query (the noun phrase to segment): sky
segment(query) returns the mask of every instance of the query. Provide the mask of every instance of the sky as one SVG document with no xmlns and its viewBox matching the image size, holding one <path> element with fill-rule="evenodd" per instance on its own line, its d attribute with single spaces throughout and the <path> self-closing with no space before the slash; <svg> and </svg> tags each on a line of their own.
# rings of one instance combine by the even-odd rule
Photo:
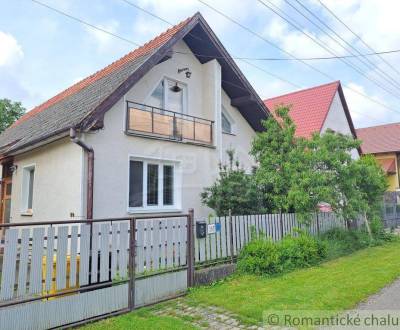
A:
<svg viewBox="0 0 400 330">
<path fill-rule="evenodd" d="M 266 4 L 274 6 L 290 17 L 295 26 L 291 25 L 257 0 L 203 0 L 259 35 L 254 35 L 223 17 L 197 0 L 128 0 L 175 24 L 199 11 L 204 16 L 232 57 L 251 58 L 245 61 L 237 59 L 237 63 L 262 99 L 337 80 L 341 81 L 355 127 L 364 127 L 400 121 L 400 53 L 382 55 L 383 60 L 377 56 L 345 59 L 353 68 L 339 59 L 307 61 L 315 70 L 299 61 L 261 61 L 260 58 L 290 58 L 289 53 L 298 58 L 321 57 L 336 55 L 362 54 L 400 49 L 400 25 L 398 21 L 400 1 L 394 0 L 320 0 L 356 34 L 351 32 L 324 8 L 318 0 L 263 0 Z M 0 97 L 20 102 L 29 110 L 82 79 L 116 60 L 136 47 L 131 44 L 93 29 L 28 0 L 0 1 Z M 39 0 L 44 3 L 136 43 L 143 44 L 168 28 L 168 24 L 137 9 L 122 0 Z M 324 23 L 337 34 L 329 37 Z M 319 44 L 329 48 L 330 52 L 309 38 L 317 38 Z M 355 92 L 361 92 L 385 107 Z M 313 24 L 303 16 L 313 19 Z M 355 48 L 349 50 L 349 44 Z M 338 35 L 346 41 L 339 40 Z M 304 16 L 293 8 L 297 8 Z"/>
</svg>

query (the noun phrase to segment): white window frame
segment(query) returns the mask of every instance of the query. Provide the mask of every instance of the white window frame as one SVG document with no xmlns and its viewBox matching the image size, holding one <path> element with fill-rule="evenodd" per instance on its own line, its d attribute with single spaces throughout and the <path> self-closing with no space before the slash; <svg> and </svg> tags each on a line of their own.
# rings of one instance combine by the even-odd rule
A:
<svg viewBox="0 0 400 330">
<path fill-rule="evenodd" d="M 162 107 L 164 110 L 175 111 L 169 107 L 168 98 L 169 93 L 173 92 L 168 90 L 168 81 L 170 81 L 174 83 L 174 84 L 177 83 L 184 86 L 183 91 L 183 114 L 188 114 L 188 87 L 187 83 L 178 80 L 170 77 L 168 76 L 164 76 L 160 79 L 159 79 L 145 99 L 145 100 L 144 104 L 148 105 L 148 101 L 150 98 L 152 94 L 159 84 L 163 81 L 164 82 L 163 89 L 164 87 L 163 103 Z"/>
<path fill-rule="evenodd" d="M 221 130 L 223 134 L 234 135 L 236 135 L 236 127 L 235 122 L 232 117 L 228 112 L 224 106 L 222 104 L 221 109 Z M 222 123 L 222 114 L 224 115 L 229 122 L 231 126 L 231 132 L 226 132 L 223 130 Z"/>
<path fill-rule="evenodd" d="M 180 161 L 169 159 L 165 159 L 141 156 L 129 155 L 128 162 L 127 207 L 127 213 L 152 213 L 175 212 L 182 212 L 182 178 Z M 138 161 L 143 162 L 143 191 L 142 202 L 143 206 L 139 207 L 129 207 L 130 161 Z M 154 164 L 158 165 L 158 205 L 147 205 L 147 164 Z M 168 165 L 173 166 L 173 205 L 163 205 L 163 165 Z"/>
<path fill-rule="evenodd" d="M 22 168 L 21 197 L 21 214 L 26 215 L 31 215 L 33 214 L 34 202 L 33 193 L 34 195 L 34 189 L 36 178 L 36 164 L 28 164 L 30 165 L 26 165 Z M 33 182 L 32 193 L 32 208 L 28 210 L 29 192 L 29 185 L 30 179 L 29 174 L 32 169 L 34 170 Z"/>
</svg>

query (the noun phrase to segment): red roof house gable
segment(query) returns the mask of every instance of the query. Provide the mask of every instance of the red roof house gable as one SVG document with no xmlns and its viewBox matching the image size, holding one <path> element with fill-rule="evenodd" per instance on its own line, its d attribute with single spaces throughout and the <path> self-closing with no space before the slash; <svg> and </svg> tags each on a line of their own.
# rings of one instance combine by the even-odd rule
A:
<svg viewBox="0 0 400 330">
<path fill-rule="evenodd" d="M 273 111 L 278 105 L 291 105 L 290 116 L 296 125 L 296 136 L 308 138 L 315 132 L 320 132 L 330 109 L 334 97 L 340 86 L 339 80 L 331 83 L 326 84 L 294 92 L 279 96 L 264 100 L 265 104 L 271 112 L 275 115 L 275 111 Z M 346 111 L 347 106 L 343 105 Z M 349 123 L 351 128 L 353 123 Z"/>
<path fill-rule="evenodd" d="M 78 82 L 41 104 L 37 106 L 25 114 L 14 123 L 11 127 L 15 126 L 62 100 L 67 97 L 72 95 L 78 92 L 92 83 L 106 76 L 119 68 L 128 62 L 136 59 L 155 50 L 164 44 L 169 40 L 181 29 L 188 23 L 189 23 L 194 16 L 192 16 L 177 24 L 143 45 L 144 46 L 139 47 L 102 69 Z"/>
<path fill-rule="evenodd" d="M 362 141 L 361 149 L 364 154 L 370 154 L 390 152 L 400 152 L 400 123 L 394 123 L 392 124 L 388 124 L 364 128 L 357 129 L 357 134 L 358 138 Z"/>
</svg>

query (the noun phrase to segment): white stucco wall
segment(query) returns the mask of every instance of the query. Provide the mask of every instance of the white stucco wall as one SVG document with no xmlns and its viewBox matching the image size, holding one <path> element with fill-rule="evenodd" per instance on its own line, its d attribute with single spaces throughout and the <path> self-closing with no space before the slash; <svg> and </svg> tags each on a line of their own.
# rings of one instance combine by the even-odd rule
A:
<svg viewBox="0 0 400 330">
<path fill-rule="evenodd" d="M 206 217 L 212 211 L 201 204 L 200 195 L 204 187 L 210 186 L 216 179 L 218 172 L 218 166 L 224 145 L 237 144 L 239 153 L 246 153 L 245 149 L 251 141 L 245 141 L 253 134 L 250 127 L 240 115 L 236 109 L 230 107 L 230 100 L 224 92 L 222 99 L 231 114 L 235 119 L 238 132 L 237 136 L 221 137 L 219 114 L 221 106 L 221 70 L 217 61 L 211 61 L 203 65 L 193 56 L 174 54 L 173 58 L 156 66 L 148 73 L 118 102 L 106 114 L 104 120 L 104 129 L 94 134 L 87 134 L 84 141 L 93 147 L 95 152 L 94 185 L 94 217 L 115 217 L 128 216 L 129 166 L 129 156 L 177 161 L 181 195 L 180 209 L 175 210 L 185 212 L 190 208 L 194 208 L 196 217 Z M 194 145 L 134 136 L 129 136 L 124 133 L 124 126 L 126 107 L 125 100 L 143 102 L 163 76 L 178 80 L 188 85 L 188 114 L 216 121 L 214 135 L 215 146 L 211 147 L 198 146 Z M 177 74 L 177 68 L 189 67 L 192 72 L 191 78 L 187 79 L 184 74 Z M 175 49 L 188 53 L 190 49 L 181 41 Z"/>
<path fill-rule="evenodd" d="M 83 171 L 82 167 L 83 157 L 82 149 L 67 138 L 66 138 L 38 148 L 30 152 L 15 156 L 14 163 L 18 168 L 12 175 L 11 222 L 49 221 L 70 219 L 70 213 L 74 213 L 74 219 L 82 218 L 85 215 L 82 204 L 82 179 Z M 33 213 L 31 216 L 23 215 L 22 202 L 22 181 L 24 167 L 31 165 L 35 165 L 35 169 L 33 189 Z"/>
<path fill-rule="evenodd" d="M 233 134 L 222 133 L 222 159 L 223 163 L 227 163 L 229 161 L 225 150 L 231 149 L 235 149 L 235 154 L 241 164 L 245 169 L 249 173 L 255 164 L 254 159 L 249 154 L 252 141 L 256 134 L 252 128 L 241 114 L 238 109 L 232 106 L 231 105 L 230 99 L 226 93 L 222 90 L 222 104 L 225 110 L 233 122 Z"/>
<path fill-rule="evenodd" d="M 336 92 L 327 116 L 327 117 L 321 130 L 321 133 L 325 132 L 329 128 L 337 132 L 348 135 L 352 135 L 351 130 L 340 99 L 338 92 Z M 359 154 L 357 150 L 353 149 L 351 153 L 353 158 L 355 159 L 359 158 Z"/>
</svg>

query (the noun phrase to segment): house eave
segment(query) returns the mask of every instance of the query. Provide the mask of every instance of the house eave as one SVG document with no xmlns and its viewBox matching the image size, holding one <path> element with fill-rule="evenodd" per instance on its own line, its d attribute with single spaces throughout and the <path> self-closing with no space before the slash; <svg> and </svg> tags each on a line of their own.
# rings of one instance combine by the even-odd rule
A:
<svg viewBox="0 0 400 330">
<path fill-rule="evenodd" d="M 0 158 L 13 157 L 33 150 L 43 146 L 64 138 L 69 136 L 69 128 L 66 128 L 48 135 L 44 136 L 25 144 L 23 144 L 15 148 L 11 148 L 4 152 L 0 154 Z"/>
</svg>

